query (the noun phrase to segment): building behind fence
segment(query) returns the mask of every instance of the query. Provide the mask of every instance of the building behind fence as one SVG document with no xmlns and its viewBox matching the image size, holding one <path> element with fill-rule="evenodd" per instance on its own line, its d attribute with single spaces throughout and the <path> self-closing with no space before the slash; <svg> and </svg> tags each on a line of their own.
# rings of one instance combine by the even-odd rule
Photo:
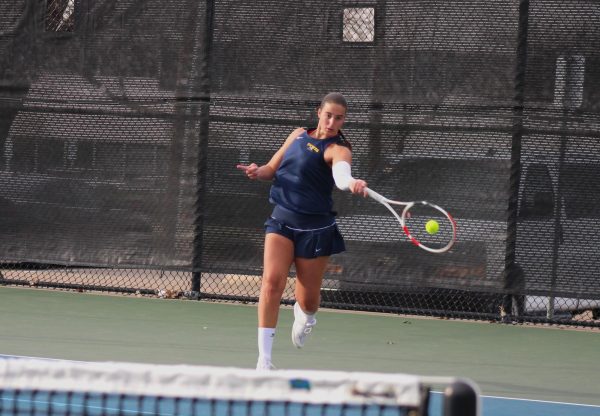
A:
<svg viewBox="0 0 600 416">
<path fill-rule="evenodd" d="M 600 243 L 597 238 L 600 184 L 600 3 L 586 0 L 408 1 L 363 0 L 278 2 L 269 0 L 218 0 L 165 2 L 157 0 L 2 0 L 0 10 L 0 267 L 2 283 L 232 300 L 256 301 L 262 265 L 263 224 L 270 212 L 267 183 L 250 182 L 234 168 L 237 163 L 266 163 L 294 127 L 316 125 L 316 107 L 325 92 L 341 91 L 351 103 L 344 132 L 353 144 L 353 172 L 379 192 L 405 200 L 431 199 L 453 213 L 459 226 L 458 243 L 448 254 L 436 255 L 419 250 L 401 237 L 386 209 L 373 202 L 334 190 L 338 220 L 349 251 L 332 258 L 324 281 L 323 304 L 336 307 L 442 316 L 598 325 L 597 313 L 600 308 Z M 289 285 L 283 298 L 290 303 L 294 293 Z"/>
</svg>

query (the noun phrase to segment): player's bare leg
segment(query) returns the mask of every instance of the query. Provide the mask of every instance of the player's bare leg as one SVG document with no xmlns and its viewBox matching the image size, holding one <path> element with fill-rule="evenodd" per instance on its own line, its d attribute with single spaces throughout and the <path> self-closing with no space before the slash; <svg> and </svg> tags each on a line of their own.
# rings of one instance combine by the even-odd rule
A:
<svg viewBox="0 0 600 416">
<path fill-rule="evenodd" d="M 294 247 L 292 241 L 280 235 L 273 233 L 267 233 L 265 237 L 264 262 L 264 267 L 258 306 L 258 344 L 259 356 L 256 369 L 267 370 L 275 368 L 271 361 L 271 354 L 279 312 L 281 298 L 286 285 L 289 269 L 293 261 Z"/>
<path fill-rule="evenodd" d="M 329 260 L 329 256 L 324 256 L 312 259 L 300 258 L 295 258 L 296 269 L 297 275 L 295 289 L 295 295 L 296 299 L 303 311 L 313 314 L 318 310 L 320 303 L 320 292 L 324 273 Z"/>
<path fill-rule="evenodd" d="M 315 315 L 320 305 L 320 291 L 324 272 L 329 259 L 328 257 L 319 257 L 314 259 L 296 258 L 296 269 L 297 273 L 295 293 L 296 297 L 296 302 L 294 306 L 294 324 L 292 330 L 292 342 L 296 347 L 301 348 L 312 331 L 312 329 L 316 323 Z"/>
<path fill-rule="evenodd" d="M 275 328 L 277 324 L 281 299 L 284 290 L 291 265 L 294 260 L 294 247 L 292 241 L 276 233 L 268 233 L 265 237 L 264 260 L 264 267 L 261 285 L 260 295 L 258 305 L 258 321 L 259 327 L 264 327 Z"/>
</svg>

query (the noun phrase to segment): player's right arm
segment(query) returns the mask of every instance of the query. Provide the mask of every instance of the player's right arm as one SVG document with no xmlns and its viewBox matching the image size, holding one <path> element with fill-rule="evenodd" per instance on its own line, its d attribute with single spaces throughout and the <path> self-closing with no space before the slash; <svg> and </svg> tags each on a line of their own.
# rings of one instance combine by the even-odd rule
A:
<svg viewBox="0 0 600 416">
<path fill-rule="evenodd" d="M 347 147 L 334 144 L 327 148 L 325 155 L 325 159 L 332 167 L 332 173 L 336 186 L 341 190 L 348 190 L 353 193 L 362 195 L 365 197 L 369 195 L 366 190 L 367 186 L 367 182 L 361 179 L 356 179 L 352 177 L 351 172 L 352 155 L 350 149 Z"/>
<path fill-rule="evenodd" d="M 243 171 L 249 179 L 255 180 L 257 179 L 267 181 L 272 180 L 283 159 L 286 150 L 297 137 L 305 131 L 303 128 L 297 128 L 290 134 L 284 143 L 271 158 L 269 162 L 264 165 L 260 166 L 254 163 L 248 165 L 238 164 L 237 168 Z"/>
</svg>

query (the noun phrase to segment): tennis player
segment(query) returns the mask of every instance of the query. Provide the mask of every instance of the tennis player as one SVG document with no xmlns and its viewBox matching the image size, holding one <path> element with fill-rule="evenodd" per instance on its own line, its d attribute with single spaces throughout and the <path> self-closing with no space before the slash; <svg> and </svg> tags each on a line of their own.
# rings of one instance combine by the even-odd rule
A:
<svg viewBox="0 0 600 416">
<path fill-rule="evenodd" d="M 347 101 L 341 93 L 329 93 L 323 99 L 317 111 L 319 124 L 313 129 L 299 128 L 293 131 L 267 164 L 260 166 L 254 164 L 236 166 L 252 180 L 272 181 L 269 200 L 275 206 L 265 225 L 264 267 L 258 307 L 258 346 L 259 356 L 256 369 L 273 369 L 272 351 L 281 300 L 291 265 L 295 263 L 296 275 L 294 314 L 295 319 L 292 330 L 292 342 L 297 348 L 301 348 L 317 322 L 315 316 L 320 304 L 320 290 L 325 269 L 330 255 L 343 252 L 346 246 L 336 224 L 332 198 L 334 183 L 339 189 L 366 196 L 366 181 L 351 177 L 352 154 L 350 145 L 340 130 L 346 119 Z"/>
</svg>

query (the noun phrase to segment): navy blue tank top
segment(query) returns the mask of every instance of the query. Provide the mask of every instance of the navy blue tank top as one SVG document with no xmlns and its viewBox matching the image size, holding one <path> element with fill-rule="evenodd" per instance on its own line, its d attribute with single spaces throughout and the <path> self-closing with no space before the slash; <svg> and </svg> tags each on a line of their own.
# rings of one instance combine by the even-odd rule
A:
<svg viewBox="0 0 600 416">
<path fill-rule="evenodd" d="M 334 143 L 341 143 L 343 139 L 339 136 L 323 139 L 312 138 L 306 131 L 293 141 L 291 145 L 287 148 L 282 161 L 276 172 L 270 192 L 270 202 L 280 207 L 298 214 L 319 215 L 332 217 L 336 214 L 332 211 L 333 205 L 332 192 L 334 184 L 331 168 L 324 159 L 325 148 Z"/>
</svg>

